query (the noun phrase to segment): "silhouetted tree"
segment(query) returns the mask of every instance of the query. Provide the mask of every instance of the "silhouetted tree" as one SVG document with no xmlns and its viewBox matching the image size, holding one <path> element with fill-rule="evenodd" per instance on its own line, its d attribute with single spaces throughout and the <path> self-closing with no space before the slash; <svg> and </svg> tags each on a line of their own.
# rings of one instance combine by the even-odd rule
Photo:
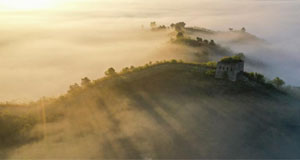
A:
<svg viewBox="0 0 300 160">
<path fill-rule="evenodd" d="M 266 80 L 265 79 L 264 75 L 263 75 L 259 73 L 256 73 L 252 72 L 250 73 L 246 73 L 246 76 L 250 79 L 260 83 L 265 83 Z"/>
<path fill-rule="evenodd" d="M 178 32 L 182 32 L 184 29 L 186 24 L 183 22 L 179 22 L 175 24 L 175 30 Z"/>
<path fill-rule="evenodd" d="M 214 41 L 215 40 L 211 40 L 209 44 L 213 46 L 216 45 Z"/>
<path fill-rule="evenodd" d="M 246 30 L 244 26 L 241 30 L 242 32 L 246 32 Z"/>
<path fill-rule="evenodd" d="M 155 22 L 151 22 L 150 25 L 151 28 L 154 29 L 156 28 L 156 22 L 154 21 Z"/>
<path fill-rule="evenodd" d="M 209 44 L 209 41 L 207 40 L 202 41 L 206 44 Z"/>
<path fill-rule="evenodd" d="M 229 31 L 233 31 L 233 28 L 229 28 Z"/>
<path fill-rule="evenodd" d="M 70 85 L 68 92 L 68 93 L 72 93 L 72 92 L 80 90 L 81 87 L 76 83 L 72 85 Z"/>
<path fill-rule="evenodd" d="M 84 77 L 86 78 L 81 79 L 81 86 L 85 87 L 89 85 L 91 82 L 91 81 L 88 77 Z"/>
<path fill-rule="evenodd" d="M 127 67 L 126 67 L 122 69 L 122 72 L 125 73 L 129 72 L 131 70 Z"/>
<path fill-rule="evenodd" d="M 202 42 L 204 40 L 202 38 L 198 37 L 196 38 L 198 42 Z"/>
<path fill-rule="evenodd" d="M 162 25 L 157 28 L 159 29 L 166 29 L 168 28 L 164 25 Z"/>
<path fill-rule="evenodd" d="M 114 75 L 116 74 L 115 69 L 111 67 L 111 68 L 108 69 L 105 73 L 105 75 L 109 76 Z"/>
<path fill-rule="evenodd" d="M 177 63 L 177 60 L 173 59 L 172 61 L 171 59 L 171 63 Z"/>
<path fill-rule="evenodd" d="M 245 57 L 244 53 L 239 53 L 233 57 L 239 59 L 240 59 L 244 61 L 246 57 Z"/>
<path fill-rule="evenodd" d="M 285 83 L 283 80 L 278 77 L 275 78 L 270 82 L 278 88 L 282 87 Z"/>
<path fill-rule="evenodd" d="M 175 28 L 175 24 L 173 22 L 170 26 L 172 29 Z"/>
<path fill-rule="evenodd" d="M 184 38 L 184 34 L 182 32 L 178 32 L 176 36 L 178 40 L 179 39 Z"/>
</svg>

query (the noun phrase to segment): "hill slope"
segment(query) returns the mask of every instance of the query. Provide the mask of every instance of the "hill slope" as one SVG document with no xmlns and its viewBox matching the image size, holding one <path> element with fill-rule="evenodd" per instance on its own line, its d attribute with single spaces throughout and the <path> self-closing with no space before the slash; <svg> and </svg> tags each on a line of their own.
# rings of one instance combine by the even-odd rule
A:
<svg viewBox="0 0 300 160">
<path fill-rule="evenodd" d="M 42 119 L 36 118 L 36 123 L 26 135 L 30 140 L 13 147 L 8 148 L 2 157 L 15 158 L 95 158 L 291 158 L 300 157 L 299 151 L 300 147 L 299 107 L 300 101 L 293 97 L 274 88 L 269 88 L 263 85 L 246 82 L 233 82 L 218 80 L 204 73 L 211 68 L 202 65 L 178 63 L 167 63 L 152 66 L 134 71 L 110 76 L 99 80 L 70 92 L 66 95 L 54 100 L 44 101 L 45 107 L 46 123 L 41 123 Z M 36 103 L 28 108 L 39 107 L 42 103 Z M 37 113 L 33 112 L 31 116 L 40 116 L 41 109 Z"/>
</svg>

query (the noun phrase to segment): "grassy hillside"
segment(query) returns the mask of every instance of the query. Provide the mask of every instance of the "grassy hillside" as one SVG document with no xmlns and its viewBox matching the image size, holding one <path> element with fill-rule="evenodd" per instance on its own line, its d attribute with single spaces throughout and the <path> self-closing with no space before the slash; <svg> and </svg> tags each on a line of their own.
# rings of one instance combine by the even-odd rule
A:
<svg viewBox="0 0 300 160">
<path fill-rule="evenodd" d="M 288 94 L 268 86 L 254 82 L 233 82 L 215 79 L 210 72 L 213 68 L 206 65 L 178 63 L 173 62 L 151 65 L 141 68 L 128 68 L 118 74 L 111 74 L 107 77 L 72 88 L 68 93 L 56 99 L 42 100 L 24 107 L 27 115 L 31 120 L 14 122 L 0 117 L 0 125 L 10 122 L 12 126 L 24 126 L 14 130 L 17 135 L 6 136 L 12 131 L 1 130 L 0 141 L 3 158 L 109 158 L 291 158 L 300 157 L 300 137 L 299 100 Z M 18 110 L 19 107 L 8 107 L 6 113 Z M 22 140 L 14 141 L 14 138 L 23 135 Z M 15 145 L 7 145 L 13 141 Z M 0 108 L 7 108 L 5 104 Z"/>
</svg>

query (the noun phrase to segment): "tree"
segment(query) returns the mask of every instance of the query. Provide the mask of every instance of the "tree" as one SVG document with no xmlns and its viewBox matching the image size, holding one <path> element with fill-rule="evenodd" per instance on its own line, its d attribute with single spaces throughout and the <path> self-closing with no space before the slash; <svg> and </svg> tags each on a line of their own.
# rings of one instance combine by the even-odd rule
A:
<svg viewBox="0 0 300 160">
<path fill-rule="evenodd" d="M 76 91 L 80 90 L 81 87 L 76 83 L 74 85 L 70 85 L 68 92 L 68 93 L 72 93 Z"/>
<path fill-rule="evenodd" d="M 88 77 L 84 77 L 86 78 L 81 79 L 81 86 L 85 87 L 89 85 L 91 82 L 91 81 Z"/>
<path fill-rule="evenodd" d="M 285 83 L 283 80 L 278 77 L 275 78 L 270 82 L 278 88 L 282 87 Z"/>
<path fill-rule="evenodd" d="M 233 28 L 229 28 L 229 31 L 233 31 Z"/>
<path fill-rule="evenodd" d="M 235 55 L 234 58 L 241 59 L 241 60 L 245 60 L 246 57 L 245 57 L 244 53 L 239 53 Z"/>
<path fill-rule="evenodd" d="M 164 25 L 162 25 L 157 28 L 161 30 L 163 30 L 168 28 Z"/>
<path fill-rule="evenodd" d="M 150 25 L 151 28 L 154 29 L 156 28 L 156 22 L 154 21 L 155 22 L 151 22 Z"/>
<path fill-rule="evenodd" d="M 246 30 L 244 26 L 241 30 L 242 32 L 246 32 Z"/>
<path fill-rule="evenodd" d="M 173 22 L 170 26 L 172 29 L 175 28 L 175 24 Z"/>
<path fill-rule="evenodd" d="M 175 24 L 175 30 L 178 32 L 180 32 L 184 30 L 186 24 L 183 22 L 179 22 Z"/>
<path fill-rule="evenodd" d="M 204 40 L 202 38 L 198 37 L 196 38 L 198 42 L 202 42 Z"/>
<path fill-rule="evenodd" d="M 176 36 L 178 40 L 179 39 L 184 38 L 184 34 L 182 32 L 178 32 Z"/>
<path fill-rule="evenodd" d="M 107 76 L 115 75 L 116 74 L 115 69 L 111 67 L 111 68 L 108 69 L 105 73 L 106 77 Z"/>
<path fill-rule="evenodd" d="M 126 67 L 122 69 L 122 73 L 126 73 L 130 71 L 131 70 L 127 67 Z"/>
<path fill-rule="evenodd" d="M 209 44 L 213 46 L 215 46 L 216 45 L 214 41 L 215 40 L 211 40 Z"/>
<path fill-rule="evenodd" d="M 177 60 L 173 59 L 172 58 L 171 63 L 177 63 Z"/>
<path fill-rule="evenodd" d="M 265 79 L 264 75 L 263 75 L 259 73 L 258 73 L 254 72 L 256 73 L 252 72 L 250 73 L 246 73 L 247 77 L 250 79 L 260 83 L 265 83 L 266 80 Z"/>
<path fill-rule="evenodd" d="M 209 41 L 207 40 L 202 41 L 206 44 L 209 44 Z"/>
</svg>

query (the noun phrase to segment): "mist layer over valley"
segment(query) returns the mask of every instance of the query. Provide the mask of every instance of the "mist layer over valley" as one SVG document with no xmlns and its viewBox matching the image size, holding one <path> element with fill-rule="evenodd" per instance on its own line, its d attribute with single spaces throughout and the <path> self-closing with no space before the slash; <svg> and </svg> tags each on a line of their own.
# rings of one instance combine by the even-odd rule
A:
<svg viewBox="0 0 300 160">
<path fill-rule="evenodd" d="M 234 45 L 231 40 L 235 37 L 225 34 L 207 39 L 213 39 L 218 43 L 230 48 L 235 52 L 241 52 L 269 66 L 268 71 L 254 68 L 270 77 L 279 76 L 292 85 L 299 85 L 298 72 L 295 68 L 299 67 L 297 62 L 299 58 L 298 54 L 299 36 L 299 23 L 294 18 L 299 16 L 299 11 L 295 9 L 300 3 L 295 1 L 230 1 L 215 0 L 211 1 L 204 0 L 200 1 L 191 0 L 174 2 L 169 0 L 161 1 L 156 0 L 147 2 L 118 0 L 119 1 L 98 1 L 92 0 L 78 1 L 68 1 L 60 7 L 45 10 L 21 11 L 2 10 L 0 16 L 1 32 L 0 43 L 1 77 L 0 100 L 4 101 L 8 100 L 27 101 L 39 98 L 43 96 L 57 96 L 67 91 L 68 85 L 77 81 L 82 77 L 87 76 L 95 79 L 103 75 L 104 70 L 112 66 L 117 69 L 131 65 L 141 65 L 149 61 L 178 58 L 167 53 L 168 49 L 167 43 L 170 38 L 166 33 L 148 33 L 142 30 L 141 24 L 147 29 L 151 20 L 163 25 L 169 25 L 174 22 L 183 21 L 189 26 L 198 26 L 207 28 L 217 31 L 226 31 L 230 27 L 237 29 L 246 27 L 247 31 L 266 41 L 268 45 Z M 268 21 L 268 26 L 260 23 Z"/>
<path fill-rule="evenodd" d="M 42 5 L 29 9 L 31 5 L 21 6 L 11 6 L 11 2 L 0 2 L 0 88 L 0 159 L 152 159 L 193 159 L 210 158 L 233 159 L 300 158 L 300 90 L 299 49 L 300 41 L 299 22 L 295 20 L 300 14 L 298 1 L 270 0 L 266 1 L 250 0 L 239 1 L 235 0 L 180 0 L 175 2 L 170 0 L 156 0 L 143 2 L 136 0 L 63 0 L 48 6 Z M 230 79 L 229 71 L 236 72 L 236 67 L 221 65 L 236 64 L 246 67 L 235 74 L 237 81 Z M 216 78 L 219 72 L 221 77 Z"/>
</svg>

